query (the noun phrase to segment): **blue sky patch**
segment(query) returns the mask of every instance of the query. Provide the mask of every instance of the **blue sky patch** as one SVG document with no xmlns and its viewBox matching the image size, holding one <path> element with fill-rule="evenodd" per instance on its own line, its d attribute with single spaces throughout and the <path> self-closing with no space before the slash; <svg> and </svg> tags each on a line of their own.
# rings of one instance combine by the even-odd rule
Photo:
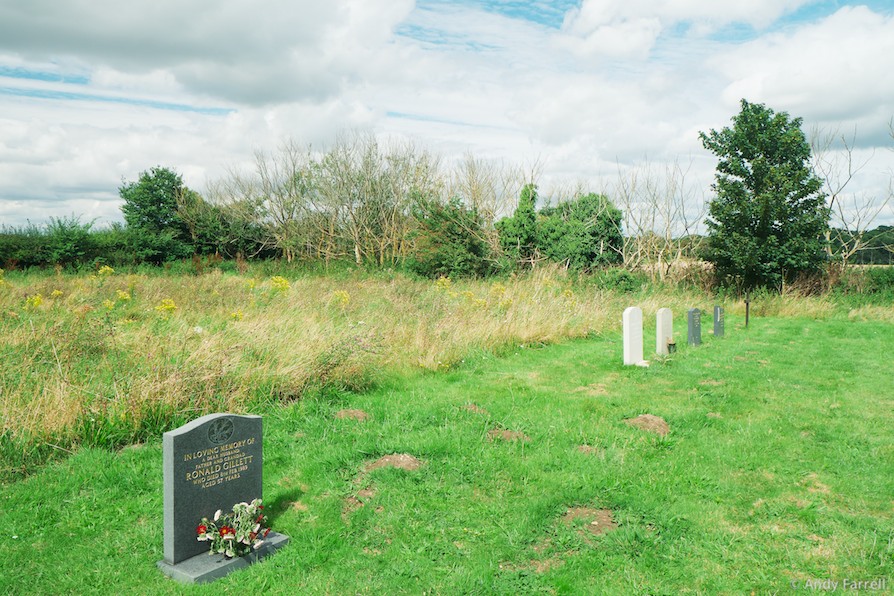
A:
<svg viewBox="0 0 894 596">
<path fill-rule="evenodd" d="M 82 75 L 76 75 L 30 69 L 19 67 L 13 67 L 0 65 L 0 77 L 39 81 L 81 85 L 87 85 L 90 81 L 89 77 Z"/>
<path fill-rule="evenodd" d="M 235 111 L 228 108 L 213 108 L 193 106 L 182 104 L 135 98 L 108 96 L 86 93 L 41 89 L 31 89 L 0 86 L 0 95 L 41 99 L 67 101 L 88 101 L 126 105 L 171 111 L 195 113 L 214 116 L 225 116 Z"/>
<path fill-rule="evenodd" d="M 417 7 L 425 9 L 437 9 L 445 7 L 454 8 L 458 6 L 479 9 L 487 12 L 536 23 L 545 26 L 558 29 L 562 24 L 567 11 L 580 5 L 580 0 L 533 0 L 529 1 L 511 0 L 418 0 Z"/>
</svg>

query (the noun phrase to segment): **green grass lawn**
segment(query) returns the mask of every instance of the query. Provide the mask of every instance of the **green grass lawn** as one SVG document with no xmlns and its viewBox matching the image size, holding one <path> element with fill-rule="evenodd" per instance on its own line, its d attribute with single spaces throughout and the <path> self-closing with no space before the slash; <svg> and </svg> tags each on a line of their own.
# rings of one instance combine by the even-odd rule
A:
<svg viewBox="0 0 894 596">
<path fill-rule="evenodd" d="M 620 332 L 546 347 L 522 347 L 499 358 L 481 352 L 446 372 L 391 376 L 368 393 L 323 396 L 255 411 L 265 417 L 265 499 L 274 529 L 290 535 L 292 544 L 266 561 L 209 586 L 184 587 L 165 578 L 154 565 L 162 556 L 162 459 L 160 439 L 116 452 L 86 448 L 19 481 L 0 486 L 0 593 L 80 594 L 85 593 L 360 593 L 501 593 L 789 593 L 792 581 L 887 578 L 888 590 L 894 585 L 894 397 L 891 372 L 894 330 L 889 323 L 756 317 L 747 331 L 730 315 L 725 340 L 706 335 L 700 348 L 681 347 L 677 354 L 646 369 L 622 366 Z M 364 473 L 364 466 L 388 454 L 409 454 L 423 463 L 416 471 L 385 467 Z M 671 428 L 665 437 L 624 423 L 642 413 L 663 417 Z M 370 415 L 366 421 L 334 416 L 342 409 L 359 409 Z M 685 328 L 677 313 L 677 345 L 685 344 Z"/>
</svg>

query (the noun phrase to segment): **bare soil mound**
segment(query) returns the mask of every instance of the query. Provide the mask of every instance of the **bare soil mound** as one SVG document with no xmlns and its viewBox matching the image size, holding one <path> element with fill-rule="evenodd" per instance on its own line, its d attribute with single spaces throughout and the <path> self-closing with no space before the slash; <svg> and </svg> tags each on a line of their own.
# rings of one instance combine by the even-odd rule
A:
<svg viewBox="0 0 894 596">
<path fill-rule="evenodd" d="M 390 454 L 382 457 L 364 466 L 364 471 L 367 473 L 380 468 L 391 467 L 403 470 L 412 471 L 419 469 L 422 465 L 422 461 L 409 454 Z"/>
<path fill-rule="evenodd" d="M 655 433 L 664 436 L 668 434 L 670 430 L 669 426 L 663 418 L 649 414 L 645 414 L 623 421 L 627 424 L 646 431 Z"/>
</svg>

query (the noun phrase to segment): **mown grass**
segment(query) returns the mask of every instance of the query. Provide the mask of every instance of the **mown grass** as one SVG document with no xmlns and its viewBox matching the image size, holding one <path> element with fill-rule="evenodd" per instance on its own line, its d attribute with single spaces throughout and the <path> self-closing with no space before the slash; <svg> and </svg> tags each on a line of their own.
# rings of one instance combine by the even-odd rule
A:
<svg viewBox="0 0 894 596">
<path fill-rule="evenodd" d="M 558 345 L 504 344 L 501 358 L 479 349 L 445 372 L 405 369 L 380 376 L 374 388 L 362 392 L 330 391 L 287 403 L 257 402 L 247 409 L 265 416 L 265 495 L 275 528 L 291 536 L 291 545 L 267 561 L 209 586 L 184 588 L 163 577 L 154 567 L 162 555 L 161 448 L 158 438 L 118 452 L 86 447 L 24 479 L 3 486 L 0 504 L 0 591 L 7 593 L 322 593 L 572 593 L 784 593 L 810 579 L 863 579 L 894 578 L 894 417 L 889 368 L 881 364 L 894 347 L 890 324 L 846 317 L 755 317 L 747 330 L 733 307 L 724 340 L 706 335 L 703 347 L 689 348 L 678 334 L 679 353 L 646 369 L 622 366 L 618 327 Z M 617 530 L 596 536 L 562 519 L 572 506 L 611 511 Z M 417 471 L 378 469 L 363 476 L 364 465 L 388 454 L 410 454 L 424 463 Z M 663 417 L 671 427 L 664 438 L 627 425 L 623 420 L 646 413 Z M 371 416 L 364 422 L 334 416 L 344 408 L 362 409 Z M 529 440 L 490 440 L 494 429 L 522 432 Z M 345 508 L 352 496 L 365 503 L 358 509 Z M 655 311 L 647 304 L 647 322 Z"/>
</svg>

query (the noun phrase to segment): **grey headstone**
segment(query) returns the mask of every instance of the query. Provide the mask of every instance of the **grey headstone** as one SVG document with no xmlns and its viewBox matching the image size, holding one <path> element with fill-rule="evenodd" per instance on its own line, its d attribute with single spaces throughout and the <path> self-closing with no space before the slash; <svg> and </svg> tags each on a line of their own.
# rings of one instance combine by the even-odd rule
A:
<svg viewBox="0 0 894 596">
<path fill-rule="evenodd" d="M 714 310 L 714 329 L 713 334 L 717 337 L 724 337 L 725 316 L 723 307 L 715 305 Z"/>
<path fill-rule="evenodd" d="M 688 310 L 688 344 L 695 346 L 701 345 L 701 311 L 696 308 Z"/>
<path fill-rule="evenodd" d="M 167 575 L 184 583 L 201 583 L 211 581 L 252 563 L 286 545 L 290 539 L 282 534 L 270 532 L 258 549 L 246 556 L 227 559 L 222 555 L 209 556 L 210 543 L 197 541 L 196 528 L 203 517 L 212 519 L 216 511 L 230 512 L 235 504 L 263 498 L 263 427 L 261 417 L 218 413 L 201 417 L 177 429 L 163 434 L 164 525 L 164 560 L 158 562 L 158 567 Z"/>
<path fill-rule="evenodd" d="M 673 343 L 673 332 L 672 311 L 668 308 L 662 308 L 657 311 L 656 318 L 656 353 L 660 355 L 669 355 L 668 343 Z"/>
<path fill-rule="evenodd" d="M 263 441 L 262 420 L 261 416 L 243 416 L 227 414 L 211 414 L 197 419 L 163 435 L 164 523 L 164 562 L 174 565 L 198 554 L 208 552 L 209 543 L 197 541 L 195 529 L 203 517 L 211 518 L 219 508 L 228 513 L 236 503 L 262 499 Z"/>
<path fill-rule="evenodd" d="M 643 351 L 643 331 L 642 310 L 638 307 L 628 307 L 623 313 L 622 321 L 623 323 L 623 351 L 624 365 L 639 365 L 644 362 Z"/>
</svg>

